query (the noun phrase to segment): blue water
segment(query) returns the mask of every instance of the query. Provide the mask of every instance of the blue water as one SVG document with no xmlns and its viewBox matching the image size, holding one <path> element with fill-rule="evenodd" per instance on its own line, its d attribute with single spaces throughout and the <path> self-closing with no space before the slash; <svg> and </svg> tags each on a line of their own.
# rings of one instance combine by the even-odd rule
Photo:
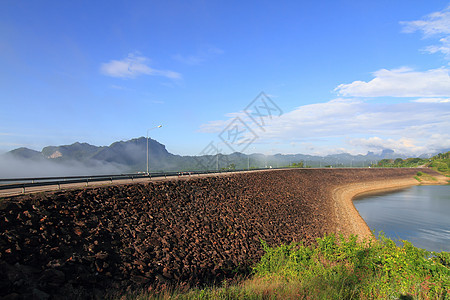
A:
<svg viewBox="0 0 450 300">
<path fill-rule="evenodd" d="M 415 186 L 395 192 L 366 196 L 355 200 L 354 205 L 371 230 L 375 230 L 377 236 L 379 231 L 383 231 L 386 237 L 396 240 L 409 240 L 414 246 L 432 251 L 450 251 L 450 185 L 442 185 L 440 186 Z"/>
</svg>

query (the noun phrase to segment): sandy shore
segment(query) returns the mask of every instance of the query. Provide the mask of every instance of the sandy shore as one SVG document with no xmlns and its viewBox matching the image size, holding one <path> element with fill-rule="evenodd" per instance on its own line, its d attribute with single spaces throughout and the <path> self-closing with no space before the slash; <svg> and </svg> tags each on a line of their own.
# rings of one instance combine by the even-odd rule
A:
<svg viewBox="0 0 450 300">
<path fill-rule="evenodd" d="M 335 205 L 336 223 L 336 232 L 342 233 L 346 236 L 353 234 L 357 234 L 360 240 L 365 238 L 374 237 L 370 229 L 353 204 L 353 199 L 364 194 L 369 194 L 401 189 L 416 185 L 432 185 L 449 184 L 449 178 L 442 176 L 434 176 L 438 181 L 424 181 L 420 182 L 414 178 L 409 178 L 364 182 L 348 184 L 334 188 L 332 192 L 333 201 Z"/>
</svg>

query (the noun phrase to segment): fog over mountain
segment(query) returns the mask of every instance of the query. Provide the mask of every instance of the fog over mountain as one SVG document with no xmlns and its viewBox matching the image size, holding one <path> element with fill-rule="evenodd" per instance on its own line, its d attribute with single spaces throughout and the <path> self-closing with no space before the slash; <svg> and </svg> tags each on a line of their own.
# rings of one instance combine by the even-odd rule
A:
<svg viewBox="0 0 450 300">
<path fill-rule="evenodd" d="M 107 146 L 97 146 L 77 142 L 71 145 L 53 146 L 44 147 L 41 152 L 25 148 L 19 148 L 0 155 L 0 178 L 27 177 L 113 174 L 142 172 L 146 172 L 147 139 L 143 137 L 124 141 L 119 141 Z M 379 154 L 370 152 L 365 155 L 353 155 L 346 153 L 323 156 L 325 157 L 300 154 L 277 154 L 273 155 L 255 154 L 248 155 L 237 152 L 226 155 L 222 154 L 198 156 L 181 156 L 169 153 L 164 145 L 152 139 L 148 139 L 149 151 L 149 168 L 151 172 L 168 171 L 208 170 L 236 168 L 237 169 L 275 167 L 287 166 L 293 163 L 303 162 L 305 166 L 318 167 L 332 166 L 337 167 L 349 166 L 358 167 L 368 166 L 382 159 L 406 158 L 406 156 L 396 153 L 389 149 L 385 149 Z M 428 154 L 421 157 L 429 157 Z"/>
</svg>

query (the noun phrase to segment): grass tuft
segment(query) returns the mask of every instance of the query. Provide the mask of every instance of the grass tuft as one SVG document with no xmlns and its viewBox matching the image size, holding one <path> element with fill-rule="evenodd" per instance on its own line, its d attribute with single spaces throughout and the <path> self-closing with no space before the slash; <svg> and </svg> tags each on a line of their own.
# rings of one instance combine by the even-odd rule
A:
<svg viewBox="0 0 450 300">
<path fill-rule="evenodd" d="M 402 241 L 403 245 L 399 247 L 391 240 L 381 235 L 378 241 L 370 239 L 358 242 L 356 235 L 346 238 L 332 234 L 317 240 L 317 244 L 307 247 L 300 243 L 270 247 L 262 241 L 265 254 L 254 268 L 252 278 L 237 284 L 191 290 L 185 293 L 170 291 L 158 294 L 142 294 L 135 299 L 448 299 L 450 295 L 450 252 L 436 253 L 417 248 L 407 241 Z"/>
<path fill-rule="evenodd" d="M 427 181 L 437 181 L 437 178 L 434 177 L 426 173 L 420 171 L 418 172 L 417 172 L 416 176 L 413 177 L 420 182 Z"/>
</svg>

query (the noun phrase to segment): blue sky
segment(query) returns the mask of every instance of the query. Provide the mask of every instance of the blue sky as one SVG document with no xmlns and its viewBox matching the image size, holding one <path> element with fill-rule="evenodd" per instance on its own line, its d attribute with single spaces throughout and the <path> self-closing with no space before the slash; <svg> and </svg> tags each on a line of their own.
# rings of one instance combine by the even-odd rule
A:
<svg viewBox="0 0 450 300">
<path fill-rule="evenodd" d="M 450 1 L 120 1 L 5 1 L 0 2 L 0 153 L 23 146 L 40 151 L 46 145 L 70 144 L 77 141 L 98 145 L 108 145 L 115 141 L 145 136 L 149 128 L 162 124 L 162 128 L 149 131 L 151 137 L 166 145 L 171 153 L 186 155 L 202 154 L 211 142 L 225 152 L 243 148 L 246 152 L 327 154 L 343 152 L 358 153 L 376 152 L 389 148 L 401 153 L 413 155 L 450 147 Z M 262 91 L 280 109 L 273 115 L 266 115 L 263 127 L 249 117 L 256 111 L 248 106 Z M 247 130 L 237 144 L 233 144 L 223 132 L 238 119 Z M 241 147 L 249 140 L 253 141 L 251 146 Z"/>
</svg>

